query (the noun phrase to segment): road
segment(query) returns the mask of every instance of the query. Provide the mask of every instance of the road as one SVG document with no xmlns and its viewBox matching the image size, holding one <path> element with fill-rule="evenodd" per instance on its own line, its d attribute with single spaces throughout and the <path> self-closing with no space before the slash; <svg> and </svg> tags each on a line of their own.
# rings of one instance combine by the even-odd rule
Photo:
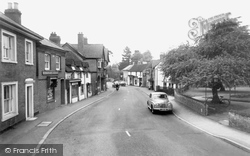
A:
<svg viewBox="0 0 250 156">
<path fill-rule="evenodd" d="M 57 127 L 49 136 L 46 140 L 44 144 L 63 144 L 65 156 L 118 156 L 155 156 L 186 156 L 184 155 L 193 156 L 233 156 L 237 155 L 242 156 L 248 156 L 250 154 L 221 140 L 211 136 L 185 123 L 177 118 L 172 114 L 159 113 L 154 115 L 148 110 L 146 105 L 147 95 L 139 90 L 137 87 L 128 86 L 126 87 L 121 87 L 119 91 L 115 91 L 112 95 L 100 102 L 80 111 L 68 118 Z"/>
</svg>

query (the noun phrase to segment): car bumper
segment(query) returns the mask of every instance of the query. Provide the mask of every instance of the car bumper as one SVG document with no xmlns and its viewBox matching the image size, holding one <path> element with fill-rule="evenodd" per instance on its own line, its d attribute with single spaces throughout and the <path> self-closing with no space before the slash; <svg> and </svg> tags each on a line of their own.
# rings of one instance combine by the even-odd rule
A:
<svg viewBox="0 0 250 156">
<path fill-rule="evenodd" d="M 170 108 L 154 108 L 154 110 L 159 111 L 172 111 L 174 109 Z"/>
</svg>

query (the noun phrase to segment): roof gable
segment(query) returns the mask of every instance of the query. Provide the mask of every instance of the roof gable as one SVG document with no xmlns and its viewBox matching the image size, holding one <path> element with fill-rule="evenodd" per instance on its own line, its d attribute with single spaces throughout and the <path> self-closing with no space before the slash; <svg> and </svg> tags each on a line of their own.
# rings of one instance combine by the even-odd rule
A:
<svg viewBox="0 0 250 156">
<path fill-rule="evenodd" d="M 104 46 L 101 44 L 86 44 L 88 45 L 84 45 L 84 50 L 83 48 L 84 53 L 82 55 L 87 58 L 103 58 L 104 56 Z M 77 48 L 78 48 L 78 44 L 71 44 L 72 47 L 77 51 L 78 51 Z"/>
</svg>

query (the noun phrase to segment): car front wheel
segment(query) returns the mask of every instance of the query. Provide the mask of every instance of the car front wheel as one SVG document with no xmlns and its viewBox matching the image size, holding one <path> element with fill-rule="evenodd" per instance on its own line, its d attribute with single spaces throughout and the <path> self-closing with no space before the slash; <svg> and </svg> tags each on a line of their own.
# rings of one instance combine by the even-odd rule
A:
<svg viewBox="0 0 250 156">
<path fill-rule="evenodd" d="M 155 109 L 154 111 L 152 104 L 151 106 L 151 110 L 152 114 L 155 114 Z"/>
</svg>

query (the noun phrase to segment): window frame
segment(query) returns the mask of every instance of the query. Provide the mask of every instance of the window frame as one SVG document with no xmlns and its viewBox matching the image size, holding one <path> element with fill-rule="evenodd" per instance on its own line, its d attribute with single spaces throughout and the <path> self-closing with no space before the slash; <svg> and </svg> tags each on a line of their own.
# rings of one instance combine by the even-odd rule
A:
<svg viewBox="0 0 250 156">
<path fill-rule="evenodd" d="M 2 56 L 1 60 L 2 62 L 11 63 L 17 63 L 17 39 L 16 34 L 10 32 L 5 30 L 1 29 L 1 44 L 2 42 L 1 46 L 2 50 L 1 58 Z M 14 58 L 13 59 L 12 61 L 8 56 L 8 60 L 7 58 L 6 60 L 7 57 L 4 56 L 5 53 L 3 52 L 5 51 L 4 48 L 4 36 L 9 36 L 13 38 L 13 46 L 14 46 L 13 50 L 13 54 L 12 54 Z"/>
<path fill-rule="evenodd" d="M 44 57 L 45 55 L 44 59 L 45 57 L 44 62 L 45 60 L 45 67 L 44 65 L 45 69 L 44 67 L 45 70 L 50 70 L 51 62 L 51 55 L 47 53 L 45 53 Z M 46 56 L 49 56 L 48 65 L 48 67 L 46 67 Z"/>
<path fill-rule="evenodd" d="M 18 115 L 18 82 L 16 81 L 14 82 L 2 82 L 1 84 L 1 88 L 2 94 L 1 92 L 2 99 L 1 99 L 2 115 L 1 120 L 2 122 L 14 117 Z M 14 86 L 14 88 L 12 88 L 11 93 L 13 97 L 12 106 L 11 106 L 13 110 L 10 111 L 6 113 L 4 112 L 5 108 L 5 104 L 4 100 L 5 102 L 4 96 L 5 98 L 4 93 L 4 87 L 6 86 Z"/>
<path fill-rule="evenodd" d="M 56 55 L 55 59 L 56 65 L 56 69 L 57 71 L 61 70 L 61 57 L 57 55 Z M 57 61 L 57 57 L 59 61 L 58 63 Z M 58 64 L 59 67 L 57 67 Z"/>
<path fill-rule="evenodd" d="M 34 46 L 33 41 L 26 39 L 25 40 L 25 64 L 30 65 L 34 65 L 33 62 L 34 47 L 33 44 Z M 30 54 L 30 60 L 27 61 L 27 43 L 26 45 L 27 42 L 30 43 L 31 47 L 30 51 L 31 49 Z"/>
</svg>

